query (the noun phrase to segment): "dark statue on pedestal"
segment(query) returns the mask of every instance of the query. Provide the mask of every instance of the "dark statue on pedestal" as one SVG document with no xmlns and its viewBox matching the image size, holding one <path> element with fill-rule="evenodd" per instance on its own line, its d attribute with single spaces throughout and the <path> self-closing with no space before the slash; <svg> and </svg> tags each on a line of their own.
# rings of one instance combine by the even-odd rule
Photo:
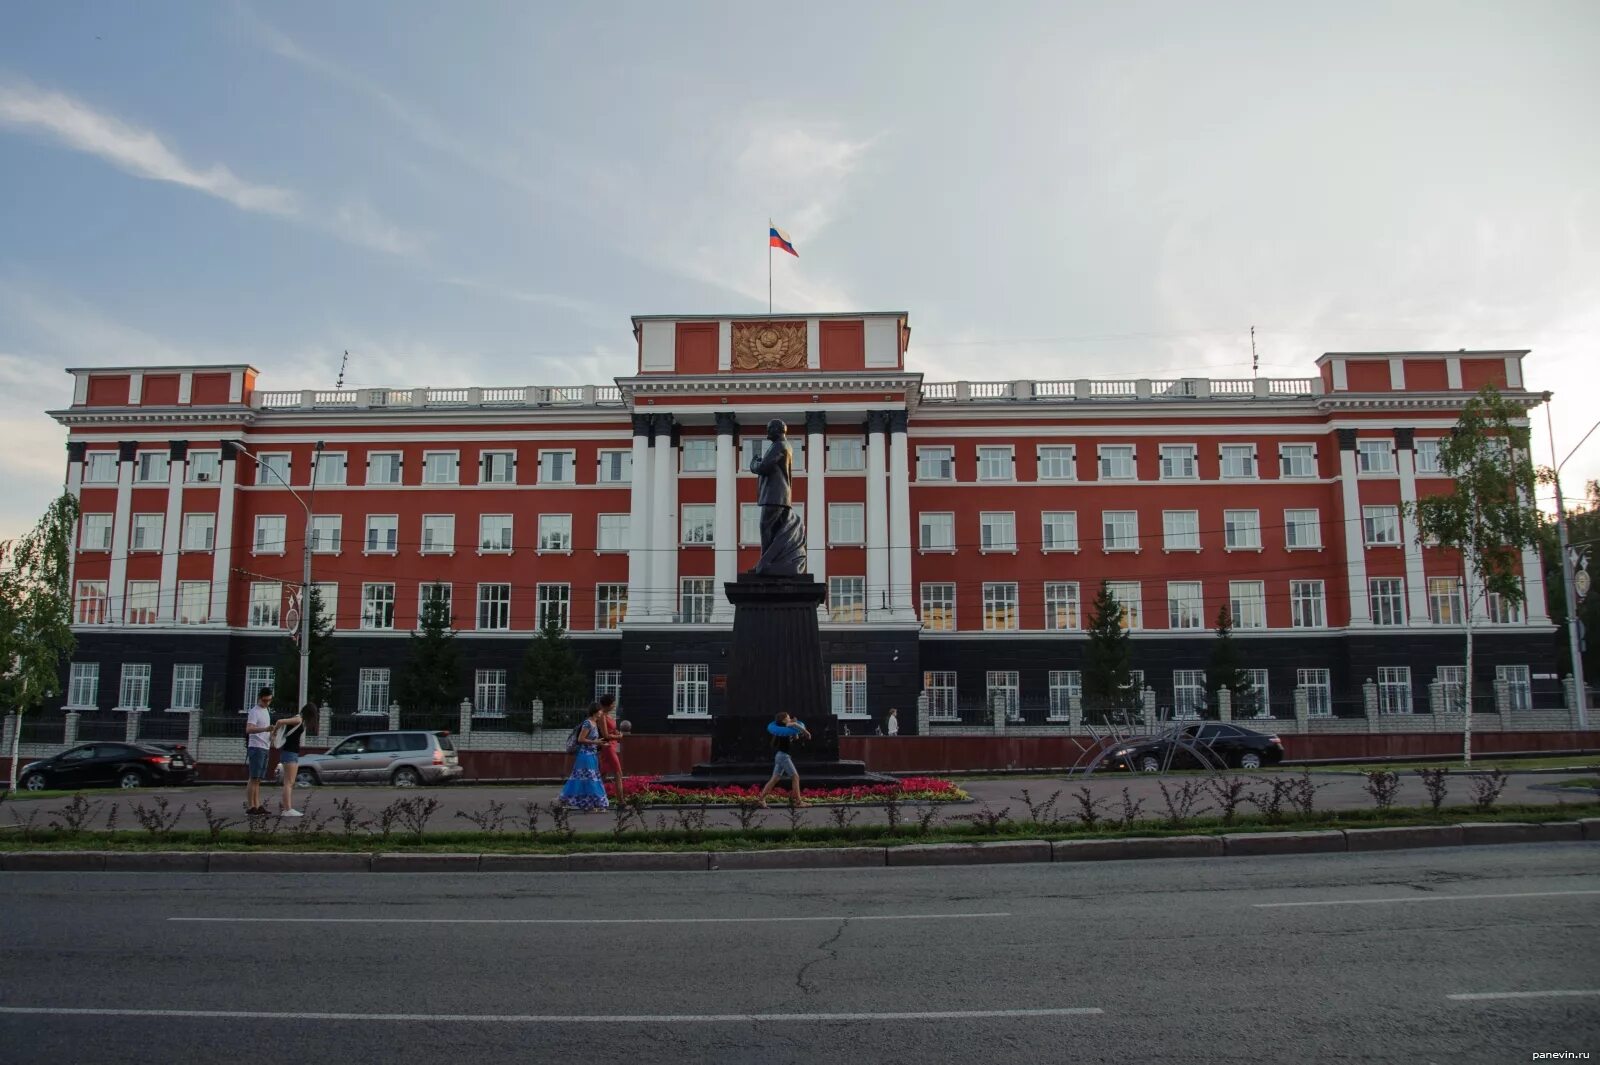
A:
<svg viewBox="0 0 1600 1065">
<path fill-rule="evenodd" d="M 750 469 L 759 479 L 757 501 L 761 508 L 760 532 L 762 553 L 754 567 L 748 572 L 752 574 L 788 577 L 797 576 L 806 571 L 805 534 L 801 521 L 792 506 L 791 482 L 792 474 L 792 451 L 787 440 L 785 422 L 775 419 L 768 423 L 766 452 L 752 459 Z"/>
</svg>

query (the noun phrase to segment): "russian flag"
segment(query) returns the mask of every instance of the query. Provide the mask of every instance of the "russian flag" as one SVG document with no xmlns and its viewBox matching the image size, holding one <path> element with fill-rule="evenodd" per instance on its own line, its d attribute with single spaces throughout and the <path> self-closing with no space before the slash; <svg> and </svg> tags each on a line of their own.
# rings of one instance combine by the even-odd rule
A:
<svg viewBox="0 0 1600 1065">
<path fill-rule="evenodd" d="M 787 234 L 774 226 L 770 226 L 769 246 L 783 250 L 797 258 L 798 254 Z"/>
</svg>

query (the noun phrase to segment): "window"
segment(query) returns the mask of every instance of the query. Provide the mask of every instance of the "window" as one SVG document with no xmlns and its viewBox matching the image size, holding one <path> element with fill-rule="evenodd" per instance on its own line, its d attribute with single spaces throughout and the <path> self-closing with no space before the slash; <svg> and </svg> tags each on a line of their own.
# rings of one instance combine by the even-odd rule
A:
<svg viewBox="0 0 1600 1065">
<path fill-rule="evenodd" d="M 458 480 L 459 458 L 458 452 L 449 451 L 445 452 L 424 452 L 423 484 L 456 484 Z"/>
<path fill-rule="evenodd" d="M 1042 550 L 1047 551 L 1076 551 L 1079 547 L 1076 511 L 1046 511 L 1041 514 L 1042 528 Z"/>
<path fill-rule="evenodd" d="M 1279 446 L 1280 462 L 1280 476 L 1284 478 L 1314 478 L 1317 474 L 1315 444 L 1283 444 Z"/>
<path fill-rule="evenodd" d="M 985 582 L 983 586 L 983 605 L 984 609 L 983 628 L 987 631 L 1015 631 L 1018 627 L 1018 584 L 1008 582 Z"/>
<path fill-rule="evenodd" d="M 598 465 L 597 482 L 601 484 L 631 484 L 633 468 L 633 456 L 630 450 L 600 450 L 598 454 Z"/>
<path fill-rule="evenodd" d="M 1224 510 L 1225 548 L 1230 549 L 1260 549 L 1261 545 L 1259 510 Z"/>
<path fill-rule="evenodd" d="M 1369 581 L 1369 598 L 1373 624 L 1381 626 L 1402 626 L 1406 624 L 1403 580 L 1399 578 L 1374 578 Z"/>
<path fill-rule="evenodd" d="M 98 704 L 99 663 L 87 663 L 73 662 L 70 668 L 69 686 L 67 704 L 67 708 L 96 709 Z"/>
<path fill-rule="evenodd" d="M 1014 479 L 1014 449 L 1009 446 L 981 446 L 977 448 L 978 468 L 978 480 L 983 481 L 1009 481 Z"/>
<path fill-rule="evenodd" d="M 254 628 L 279 628 L 281 621 L 282 587 L 278 582 L 253 582 L 250 586 L 250 606 L 248 616 L 248 626 Z"/>
<path fill-rule="evenodd" d="M 602 514 L 598 515 L 597 534 L 597 551 L 624 551 L 629 548 L 630 532 L 630 514 Z"/>
<path fill-rule="evenodd" d="M 119 467 L 119 458 L 117 453 L 113 451 L 87 452 L 84 479 L 85 483 L 114 483 L 118 481 Z"/>
<path fill-rule="evenodd" d="M 673 714 L 677 716 L 707 716 L 709 712 L 709 666 L 704 664 L 675 664 L 673 671 Z"/>
<path fill-rule="evenodd" d="M 310 548 L 313 553 L 322 554 L 336 554 L 340 552 L 342 533 L 342 515 L 317 515 L 312 518 L 310 526 Z"/>
<path fill-rule="evenodd" d="M 170 708 L 174 710 L 197 710 L 201 709 L 203 667 L 198 664 L 178 664 L 174 666 L 172 691 Z"/>
<path fill-rule="evenodd" d="M 922 628 L 927 632 L 956 631 L 955 587 L 954 583 L 924 582 L 920 588 Z"/>
<path fill-rule="evenodd" d="M 683 545 L 712 545 L 715 539 L 715 506 L 706 504 L 682 504 L 680 508 L 681 532 Z"/>
<path fill-rule="evenodd" d="M 928 715 L 931 720 L 954 720 L 958 718 L 957 697 L 957 674 L 952 671 L 926 671 L 923 675 L 923 691 L 928 697 Z"/>
<path fill-rule="evenodd" d="M 398 485 L 402 483 L 403 462 L 401 452 L 373 452 L 367 456 L 367 471 L 366 484 L 371 485 Z"/>
<path fill-rule="evenodd" d="M 691 438 L 680 441 L 680 473 L 693 473 L 714 472 L 716 464 L 716 440 L 709 438 Z"/>
<path fill-rule="evenodd" d="M 180 550 L 187 551 L 211 551 L 215 545 L 215 535 L 216 515 L 211 513 L 192 513 L 182 516 Z"/>
<path fill-rule="evenodd" d="M 370 554 L 392 554 L 397 551 L 398 541 L 398 517 L 394 515 L 368 515 L 366 525 L 366 540 L 365 553 Z"/>
<path fill-rule="evenodd" d="M 189 483 L 216 483 L 220 476 L 220 451 L 191 451 L 187 457 L 185 477 Z"/>
<path fill-rule="evenodd" d="M 761 508 L 759 504 L 749 503 L 742 503 L 740 507 L 740 543 L 746 545 L 758 545 L 760 541 L 760 528 Z"/>
<path fill-rule="evenodd" d="M 178 611 L 177 621 L 181 624 L 205 624 L 209 619 L 210 597 L 211 586 L 209 581 L 180 581 L 178 585 L 177 605 Z"/>
<path fill-rule="evenodd" d="M 541 628 L 549 624 L 557 625 L 564 631 L 570 628 L 571 618 L 571 585 L 566 583 L 539 583 L 536 588 L 537 625 Z M 508 605 L 510 588 L 507 584 L 505 594 Z"/>
<path fill-rule="evenodd" d="M 1163 480 L 1178 479 L 1193 479 L 1197 476 L 1196 463 L 1196 446 L 1186 445 L 1161 445 L 1159 449 L 1161 476 Z"/>
<path fill-rule="evenodd" d="M 80 546 L 82 550 L 109 550 L 112 545 L 113 523 L 114 515 L 106 513 L 83 514 L 80 520 Z"/>
<path fill-rule="evenodd" d="M 292 471 L 290 455 L 286 453 L 260 453 L 258 457 L 256 481 L 258 486 L 287 487 L 291 482 Z"/>
<path fill-rule="evenodd" d="M 953 447 L 918 447 L 917 452 L 917 481 L 948 481 L 954 479 L 953 458 Z"/>
<path fill-rule="evenodd" d="M 789 441 L 791 453 L 791 473 L 796 474 L 803 474 L 806 469 L 806 438 L 802 436 L 797 436 Z M 744 463 L 743 468 L 748 468 L 748 463 Z"/>
<path fill-rule="evenodd" d="M 1332 712 L 1331 685 L 1330 670 L 1323 668 L 1302 668 L 1297 670 L 1297 685 L 1306 691 L 1308 711 L 1311 716 L 1329 716 Z"/>
<path fill-rule="evenodd" d="M 357 714 L 387 714 L 390 702 L 390 670 L 385 668 L 361 668 L 359 672 Z"/>
<path fill-rule="evenodd" d="M 135 480 L 140 483 L 166 483 L 169 479 L 170 463 L 168 451 L 140 451 L 137 456 Z"/>
<path fill-rule="evenodd" d="M 983 551 L 1016 551 L 1015 519 L 1014 512 L 981 512 L 980 517 L 980 546 Z"/>
<path fill-rule="evenodd" d="M 1270 679 L 1268 669 L 1247 669 L 1247 673 L 1251 683 L 1251 690 L 1241 697 L 1238 709 L 1241 714 L 1252 711 L 1258 717 L 1271 717 L 1270 690 Z"/>
<path fill-rule="evenodd" d="M 477 585 L 477 605 L 476 628 L 481 631 L 504 631 L 510 629 L 510 610 L 511 586 L 505 583 L 485 583 Z M 545 588 L 565 586 L 559 586 L 539 585 L 540 601 L 543 606 Z M 541 615 L 541 628 L 544 619 Z"/>
<path fill-rule="evenodd" d="M 479 551 L 486 553 L 510 553 L 513 545 L 513 520 L 510 514 L 485 514 L 480 516 Z"/>
<path fill-rule="evenodd" d="M 1051 670 L 1048 674 L 1049 720 L 1066 720 L 1070 719 L 1071 701 L 1074 698 L 1082 699 L 1081 671 Z"/>
<path fill-rule="evenodd" d="M 78 581 L 76 585 L 75 600 L 75 618 L 77 624 L 104 624 L 108 622 L 108 584 L 104 581 Z"/>
<path fill-rule="evenodd" d="M 1526 665 L 1496 665 L 1496 681 L 1505 681 L 1508 691 L 1509 709 L 1515 711 L 1531 709 L 1531 684 L 1530 667 Z"/>
<path fill-rule="evenodd" d="M 343 452 L 323 452 L 313 458 L 314 484 L 321 486 L 342 486 L 346 484 L 347 476 L 347 455 Z"/>
<path fill-rule="evenodd" d="M 1262 581 L 1229 581 L 1230 611 L 1235 629 L 1262 628 L 1266 627 L 1264 586 Z"/>
<path fill-rule="evenodd" d="M 544 514 L 539 516 L 539 551 L 571 551 L 571 514 Z"/>
<path fill-rule="evenodd" d="M 1020 721 L 1020 692 L 1019 673 L 1015 671 L 987 671 L 986 676 L 986 704 L 992 713 L 998 714 L 1003 712 L 1007 721 Z"/>
<path fill-rule="evenodd" d="M 516 480 L 516 451 L 485 451 L 480 454 L 479 482 L 483 484 L 514 484 Z"/>
<path fill-rule="evenodd" d="M 285 547 L 285 530 L 286 520 L 284 515 L 258 515 L 255 522 L 254 554 L 283 554 Z"/>
<path fill-rule="evenodd" d="M 506 670 L 502 669 L 475 670 L 474 687 L 474 714 L 484 716 L 504 716 L 507 704 L 507 689 Z"/>
<path fill-rule="evenodd" d="M 1169 629 L 1199 629 L 1204 628 L 1202 583 L 1198 581 L 1168 582 Z"/>
<path fill-rule="evenodd" d="M 132 515 L 131 544 L 131 551 L 161 551 L 164 525 L 164 516 L 158 512 Z"/>
<path fill-rule="evenodd" d="M 1435 624 L 1459 624 L 1463 623 L 1461 597 L 1461 583 L 1459 578 L 1449 577 L 1428 578 L 1429 613 L 1431 621 Z"/>
<path fill-rule="evenodd" d="M 338 601 L 339 586 L 337 582 L 315 582 L 312 586 L 312 591 L 320 605 L 321 615 L 330 626 L 337 628 Z"/>
<path fill-rule="evenodd" d="M 264 688 L 271 689 L 275 688 L 275 668 L 266 666 L 248 666 L 245 670 L 245 682 L 241 708 L 247 710 L 256 705 L 259 691 Z"/>
<path fill-rule="evenodd" d="M 864 543 L 864 504 L 848 503 L 833 503 L 828 505 L 829 532 L 828 541 L 830 546 L 843 545 L 858 545 Z"/>
<path fill-rule="evenodd" d="M 680 620 L 685 623 L 702 624 L 710 622 L 715 603 L 715 579 L 708 577 L 704 578 L 697 577 L 680 579 Z"/>
<path fill-rule="evenodd" d="M 126 623 L 130 625 L 153 625 L 157 620 L 159 581 L 128 581 L 126 588 Z"/>
<path fill-rule="evenodd" d="M 447 614 L 451 619 L 451 624 L 454 625 L 453 604 L 453 584 L 446 582 L 424 583 L 419 585 L 419 627 L 427 606 L 431 602 L 438 601 L 443 603 Z"/>
<path fill-rule="evenodd" d="M 391 583 L 364 583 L 363 590 L 361 628 L 369 630 L 386 630 L 394 628 L 395 586 Z"/>
<path fill-rule="evenodd" d="M 1290 550 L 1303 549 L 1316 549 L 1322 546 L 1320 532 L 1320 513 L 1318 509 L 1290 509 L 1284 511 L 1285 537 L 1286 548 Z"/>
<path fill-rule="evenodd" d="M 1359 473 L 1384 473 L 1391 472 L 1393 468 L 1392 455 L 1392 442 L 1387 439 L 1369 439 L 1357 440 L 1357 462 Z"/>
<path fill-rule="evenodd" d="M 1186 550 L 1199 550 L 1198 512 L 1190 509 L 1180 511 L 1163 511 L 1163 546 L 1165 551 Z"/>
<path fill-rule="evenodd" d="M 1075 446 L 1066 446 L 1053 445 L 1039 447 L 1037 453 L 1038 470 L 1037 475 L 1038 480 L 1074 480 L 1076 476 L 1075 455 Z"/>
<path fill-rule="evenodd" d="M 829 620 L 837 622 L 860 622 L 865 620 L 865 586 L 864 577 L 856 576 L 843 576 L 828 578 L 828 598 Z"/>
<path fill-rule="evenodd" d="M 150 700 L 151 666 L 147 664 L 139 664 L 125 663 L 122 667 L 117 709 L 128 710 L 149 710 Z"/>
<path fill-rule="evenodd" d="M 1442 473 L 1440 463 L 1440 441 L 1436 439 L 1424 439 L 1414 441 L 1416 473 L 1435 475 Z"/>
<path fill-rule="evenodd" d="M 1106 480 L 1134 479 L 1136 475 L 1135 462 L 1135 447 L 1128 445 L 1104 445 L 1099 448 L 1099 479 Z"/>
<path fill-rule="evenodd" d="M 1077 582 L 1046 582 L 1044 586 L 1045 616 L 1045 629 L 1053 631 L 1072 631 L 1081 628 L 1079 587 Z"/>
<path fill-rule="evenodd" d="M 435 515 L 423 515 L 422 528 L 421 553 L 426 554 L 440 553 L 449 554 L 454 552 L 454 539 L 455 519 L 453 515 Z"/>
<path fill-rule="evenodd" d="M 1138 516 L 1136 511 L 1105 511 L 1102 516 L 1103 534 L 1102 546 L 1104 551 L 1135 551 L 1139 550 L 1138 529 Z"/>
<path fill-rule="evenodd" d="M 1254 445 L 1222 445 L 1220 449 L 1220 469 L 1222 478 L 1247 479 L 1257 478 L 1256 451 Z"/>
<path fill-rule="evenodd" d="M 1378 680 L 1379 708 L 1381 714 L 1408 714 L 1412 712 L 1412 697 L 1411 672 L 1409 667 L 1378 667 Z"/>
<path fill-rule="evenodd" d="M 950 512 L 924 512 L 919 515 L 920 545 L 922 551 L 945 551 L 954 550 L 954 515 Z"/>
<path fill-rule="evenodd" d="M 1363 517 L 1366 545 L 1371 546 L 1399 545 L 1399 512 L 1396 506 L 1363 506 Z"/>
<path fill-rule="evenodd" d="M 832 712 L 836 717 L 865 718 L 869 716 L 867 697 L 867 667 L 863 664 L 834 664 L 831 668 L 831 694 Z"/>
<path fill-rule="evenodd" d="M 1291 626 L 1296 628 L 1321 628 L 1326 626 L 1325 586 L 1322 580 L 1300 580 L 1290 582 Z"/>
<path fill-rule="evenodd" d="M 827 465 L 829 470 L 842 472 L 861 471 L 865 469 L 865 443 L 860 437 L 829 437 L 827 445 Z"/>
<path fill-rule="evenodd" d="M 1106 588 L 1115 599 L 1121 609 L 1121 621 L 1123 629 L 1136 630 L 1142 629 L 1142 590 L 1140 582 L 1116 581 L 1106 581 Z"/>
<path fill-rule="evenodd" d="M 1174 670 L 1173 675 L 1173 713 L 1176 718 L 1193 718 L 1198 717 L 1207 704 L 1205 678 L 1205 670 Z"/>
<path fill-rule="evenodd" d="M 1461 714 L 1465 705 L 1465 692 L 1466 670 L 1464 666 L 1456 665 L 1438 665 L 1436 669 L 1435 681 L 1440 685 L 1440 693 L 1442 697 L 1441 712 L 1449 714 Z"/>
<path fill-rule="evenodd" d="M 594 691 L 594 701 L 599 701 L 608 694 L 620 702 L 622 674 L 620 670 L 597 670 L 595 674 Z"/>
<path fill-rule="evenodd" d="M 1498 592 L 1487 592 L 1486 597 L 1486 611 L 1490 622 L 1502 624 L 1520 624 L 1523 619 L 1521 601 L 1507 597 Z"/>
<path fill-rule="evenodd" d="M 628 598 L 628 587 L 626 583 L 604 583 L 596 586 L 596 630 L 613 631 L 620 629 L 626 617 Z"/>
</svg>

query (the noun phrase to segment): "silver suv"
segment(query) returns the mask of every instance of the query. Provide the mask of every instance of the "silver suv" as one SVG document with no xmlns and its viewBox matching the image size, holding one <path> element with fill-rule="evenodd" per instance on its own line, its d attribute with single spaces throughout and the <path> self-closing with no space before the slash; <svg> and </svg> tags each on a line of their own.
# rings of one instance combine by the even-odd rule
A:
<svg viewBox="0 0 1600 1065">
<path fill-rule="evenodd" d="M 459 777 L 464 773 L 448 732 L 409 731 L 403 730 L 351 735 L 324 754 L 305 754 L 300 758 L 297 781 L 307 784 L 386 783 L 396 787 L 413 787 L 423 784 L 440 784 Z"/>
</svg>

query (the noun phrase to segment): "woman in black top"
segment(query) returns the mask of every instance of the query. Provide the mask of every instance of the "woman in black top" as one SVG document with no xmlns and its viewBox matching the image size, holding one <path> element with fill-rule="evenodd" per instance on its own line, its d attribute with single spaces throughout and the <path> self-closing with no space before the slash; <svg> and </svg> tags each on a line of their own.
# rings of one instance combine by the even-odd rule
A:
<svg viewBox="0 0 1600 1065">
<path fill-rule="evenodd" d="M 279 741 L 279 756 L 282 779 L 282 791 L 280 817 L 302 817 L 302 812 L 292 808 L 293 789 L 297 773 L 302 741 L 308 728 L 314 733 L 316 729 L 316 717 L 317 709 L 314 703 L 308 702 L 297 716 L 281 719 L 274 724 L 284 730 Z"/>
</svg>

